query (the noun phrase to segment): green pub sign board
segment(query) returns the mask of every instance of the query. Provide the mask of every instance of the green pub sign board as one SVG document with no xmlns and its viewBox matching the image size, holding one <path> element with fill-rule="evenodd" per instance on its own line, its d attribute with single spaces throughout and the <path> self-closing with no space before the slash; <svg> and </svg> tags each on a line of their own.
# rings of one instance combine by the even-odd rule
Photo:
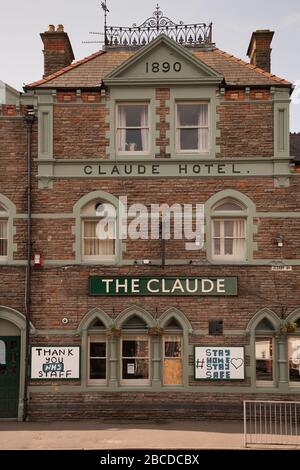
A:
<svg viewBox="0 0 300 470">
<path fill-rule="evenodd" d="M 233 296 L 237 295 L 237 277 L 174 277 L 168 276 L 164 277 L 158 276 L 148 277 L 118 276 L 91 276 L 89 279 L 89 294 L 95 296 L 193 296 Z"/>
</svg>

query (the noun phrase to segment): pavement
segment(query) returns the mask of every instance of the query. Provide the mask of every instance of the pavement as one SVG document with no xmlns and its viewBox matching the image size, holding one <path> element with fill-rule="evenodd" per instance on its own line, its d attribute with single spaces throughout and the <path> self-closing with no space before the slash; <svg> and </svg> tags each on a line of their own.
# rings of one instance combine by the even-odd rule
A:
<svg viewBox="0 0 300 470">
<path fill-rule="evenodd" d="M 112 422 L 95 420 L 70 421 L 42 423 L 38 422 L 20 423 L 13 421 L 0 420 L 0 450 L 57 450 L 128 449 L 244 449 L 243 434 L 243 423 L 239 421 L 182 421 Z"/>
</svg>

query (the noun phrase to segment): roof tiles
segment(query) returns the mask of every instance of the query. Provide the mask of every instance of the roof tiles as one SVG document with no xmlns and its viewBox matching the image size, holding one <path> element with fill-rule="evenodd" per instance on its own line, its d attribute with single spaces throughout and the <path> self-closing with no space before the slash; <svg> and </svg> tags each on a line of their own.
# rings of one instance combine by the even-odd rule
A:
<svg viewBox="0 0 300 470">
<path fill-rule="evenodd" d="M 39 81 L 26 85 L 25 89 L 34 88 L 86 88 L 99 86 L 106 75 L 134 54 L 134 51 L 124 50 L 116 50 L 112 49 L 110 50 L 97 52 Z M 275 86 L 282 85 L 291 86 L 290 82 L 267 72 L 246 62 L 218 49 L 212 50 L 192 51 L 195 56 L 217 72 L 223 75 L 228 85 L 244 86 L 249 85 Z"/>
</svg>

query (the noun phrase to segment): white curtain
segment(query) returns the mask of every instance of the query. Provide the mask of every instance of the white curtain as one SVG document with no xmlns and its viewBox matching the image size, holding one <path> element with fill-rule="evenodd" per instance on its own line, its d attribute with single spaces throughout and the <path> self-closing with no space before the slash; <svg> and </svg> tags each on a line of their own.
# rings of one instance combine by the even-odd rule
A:
<svg viewBox="0 0 300 470">
<path fill-rule="evenodd" d="M 245 220 L 241 219 L 236 219 L 234 220 L 233 235 L 234 239 L 233 244 L 233 254 L 234 256 L 239 258 L 240 259 L 244 257 L 245 253 Z"/>
<path fill-rule="evenodd" d="M 148 135 L 149 131 L 148 124 L 148 107 L 146 106 L 144 106 L 141 113 L 141 127 L 142 127 L 141 131 L 141 135 L 142 151 L 144 151 L 148 150 Z"/>
<path fill-rule="evenodd" d="M 84 251 L 84 256 L 98 256 L 100 257 L 106 255 L 113 255 L 114 253 L 115 241 L 111 239 L 100 240 L 97 236 L 96 230 L 98 222 L 98 220 L 93 221 L 84 221 L 83 233 Z"/>
<path fill-rule="evenodd" d="M 118 106 L 118 123 L 119 121 L 118 130 L 118 149 L 119 151 L 123 151 L 127 150 L 126 147 L 126 110 L 125 106 Z"/>
<path fill-rule="evenodd" d="M 208 134 L 209 136 L 208 127 L 208 104 L 201 104 L 199 105 L 198 126 L 199 124 L 198 133 L 198 148 L 200 152 L 204 152 L 208 150 Z"/>
</svg>

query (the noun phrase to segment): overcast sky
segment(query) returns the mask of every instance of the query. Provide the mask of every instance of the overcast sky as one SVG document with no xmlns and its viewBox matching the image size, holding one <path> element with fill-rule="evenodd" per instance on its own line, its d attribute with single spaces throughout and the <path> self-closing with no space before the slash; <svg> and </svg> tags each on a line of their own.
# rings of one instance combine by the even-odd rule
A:
<svg viewBox="0 0 300 470">
<path fill-rule="evenodd" d="M 272 73 L 294 82 L 298 80 L 299 88 L 294 94 L 291 110 L 291 130 L 300 132 L 300 0 L 253 0 L 249 2 L 238 0 L 214 0 L 209 2 L 205 0 L 160 0 L 159 4 L 164 14 L 176 22 L 181 20 L 186 23 L 193 22 L 213 22 L 213 37 L 217 47 L 247 61 L 246 53 L 251 34 L 255 29 L 273 29 L 275 33 L 272 45 Z M 69 35 L 76 60 L 83 58 L 101 48 L 102 44 L 83 44 L 82 41 L 94 39 L 98 36 L 90 36 L 88 31 L 103 31 L 103 16 L 99 0 L 7 0 L 1 0 L 0 55 L 0 79 L 21 91 L 23 83 L 29 83 L 42 78 L 43 66 L 42 44 L 39 33 L 47 30 L 49 24 L 63 24 Z M 133 23 L 139 24 L 152 15 L 156 5 L 155 0 L 106 0 L 109 10 L 108 25 L 129 26 Z"/>
</svg>

